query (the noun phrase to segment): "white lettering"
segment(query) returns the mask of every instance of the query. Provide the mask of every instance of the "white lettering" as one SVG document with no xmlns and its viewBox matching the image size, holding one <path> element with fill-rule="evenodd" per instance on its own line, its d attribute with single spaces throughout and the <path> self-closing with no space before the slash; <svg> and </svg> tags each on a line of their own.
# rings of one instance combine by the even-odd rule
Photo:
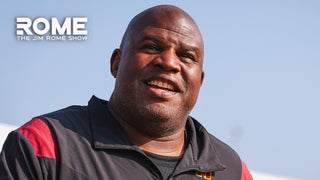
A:
<svg viewBox="0 0 320 180">
<path fill-rule="evenodd" d="M 24 32 L 28 35 L 32 35 L 32 33 L 29 28 L 30 28 L 32 23 L 31 19 L 27 18 L 21 18 L 17 17 L 16 20 L 17 24 L 16 25 L 17 31 L 16 29 L 16 35 L 23 35 L 24 33 Z M 19 29 L 24 29 L 22 30 L 18 30 Z M 19 24 L 22 23 L 24 24 Z"/>
<path fill-rule="evenodd" d="M 52 18 L 51 22 L 52 26 L 51 31 L 52 35 L 56 35 L 58 30 L 58 34 L 61 35 L 65 34 L 66 33 L 67 35 L 71 35 L 71 19 L 71 18 L 69 17 L 65 18 L 65 19 L 61 27 L 57 19 L 58 18 Z"/>
<path fill-rule="evenodd" d="M 30 36 L 17 36 L 17 40 L 22 41 L 29 41 L 31 39 Z"/>
<path fill-rule="evenodd" d="M 88 31 L 86 28 L 86 24 L 88 21 L 88 17 L 67 17 L 60 23 L 57 17 L 52 17 L 51 19 L 47 19 L 43 17 L 39 17 L 33 20 L 27 17 L 16 17 L 16 35 L 18 40 L 30 40 L 22 36 L 27 36 L 36 37 L 32 40 L 59 40 L 59 41 L 67 39 L 67 36 L 63 36 L 68 34 L 68 40 L 76 40 L 80 41 L 87 40 Z M 50 36 L 44 39 L 40 37 L 45 35 Z"/>
<path fill-rule="evenodd" d="M 73 18 L 73 35 L 87 35 L 87 30 L 85 30 L 85 24 L 82 24 L 88 21 L 88 18 Z"/>
<path fill-rule="evenodd" d="M 43 35 L 47 33 L 49 31 L 50 27 L 50 25 L 47 19 L 43 18 L 38 18 L 34 20 L 33 25 L 32 27 L 35 33 L 39 35 Z M 44 28 L 43 26 L 43 29 L 39 29 L 39 24 L 43 24 Z"/>
<path fill-rule="evenodd" d="M 71 41 L 86 41 L 87 40 L 87 36 L 68 36 L 68 40 Z"/>
<path fill-rule="evenodd" d="M 37 41 L 43 40 L 44 39 L 43 36 L 34 36 L 32 40 Z"/>
</svg>

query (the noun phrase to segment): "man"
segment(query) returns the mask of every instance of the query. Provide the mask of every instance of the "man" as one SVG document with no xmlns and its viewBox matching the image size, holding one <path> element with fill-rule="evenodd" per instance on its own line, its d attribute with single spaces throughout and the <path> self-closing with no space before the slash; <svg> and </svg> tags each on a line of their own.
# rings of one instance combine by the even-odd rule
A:
<svg viewBox="0 0 320 180">
<path fill-rule="evenodd" d="M 108 102 L 94 97 L 90 100 L 88 106 L 73 106 L 35 118 L 9 135 L 1 153 L 0 179 L 106 179 L 115 180 L 133 179 L 137 180 L 150 179 L 204 179 L 247 180 L 252 179 L 246 166 L 232 149 L 211 135 L 193 118 L 189 114 L 196 102 L 200 87 L 204 78 L 204 73 L 202 68 L 204 52 L 203 41 L 198 28 L 196 24 L 189 15 L 179 8 L 168 5 L 161 5 L 146 10 L 134 17 L 128 26 L 123 38 L 119 49 L 114 50 L 110 62 L 111 73 L 116 79 L 114 90 Z"/>
</svg>

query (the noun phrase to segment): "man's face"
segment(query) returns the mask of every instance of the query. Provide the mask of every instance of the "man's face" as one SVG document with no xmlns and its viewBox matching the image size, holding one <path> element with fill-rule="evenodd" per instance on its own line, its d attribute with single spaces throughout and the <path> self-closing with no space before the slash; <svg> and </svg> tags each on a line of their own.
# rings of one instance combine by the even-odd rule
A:
<svg viewBox="0 0 320 180">
<path fill-rule="evenodd" d="M 154 120 L 165 120 L 186 118 L 196 102 L 200 87 L 204 76 L 202 68 L 203 58 L 203 43 L 197 28 L 186 19 L 181 18 L 175 20 L 163 22 L 152 22 L 144 21 L 139 24 L 141 30 L 135 31 L 131 34 L 127 41 L 118 54 L 118 60 L 113 61 L 116 71 L 116 85 L 115 94 L 122 104 L 133 112 L 138 112 L 143 116 L 150 116 Z"/>
</svg>

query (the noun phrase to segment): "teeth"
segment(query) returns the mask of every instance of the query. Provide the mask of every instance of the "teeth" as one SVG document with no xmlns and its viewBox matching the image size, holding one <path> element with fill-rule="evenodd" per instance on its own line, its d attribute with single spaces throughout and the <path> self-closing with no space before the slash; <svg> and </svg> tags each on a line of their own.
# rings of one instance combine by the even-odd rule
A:
<svg viewBox="0 0 320 180">
<path fill-rule="evenodd" d="M 156 86 L 161 88 L 168 89 L 173 91 L 174 90 L 173 86 L 165 82 L 157 81 L 153 80 L 147 84 L 151 85 Z"/>
</svg>

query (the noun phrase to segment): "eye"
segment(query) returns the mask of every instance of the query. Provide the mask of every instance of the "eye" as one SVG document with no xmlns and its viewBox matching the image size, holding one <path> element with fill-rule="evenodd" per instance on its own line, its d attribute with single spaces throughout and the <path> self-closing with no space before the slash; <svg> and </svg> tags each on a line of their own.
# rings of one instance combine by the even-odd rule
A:
<svg viewBox="0 0 320 180">
<path fill-rule="evenodd" d="M 196 62 L 196 59 L 195 58 L 192 54 L 188 53 L 178 53 L 178 55 L 181 59 L 182 60 L 188 62 L 193 61 L 191 62 Z"/>
<path fill-rule="evenodd" d="M 147 44 L 142 46 L 142 51 L 146 53 L 154 54 L 155 53 L 159 53 L 160 52 L 160 48 L 157 46 L 153 44 Z"/>
</svg>

